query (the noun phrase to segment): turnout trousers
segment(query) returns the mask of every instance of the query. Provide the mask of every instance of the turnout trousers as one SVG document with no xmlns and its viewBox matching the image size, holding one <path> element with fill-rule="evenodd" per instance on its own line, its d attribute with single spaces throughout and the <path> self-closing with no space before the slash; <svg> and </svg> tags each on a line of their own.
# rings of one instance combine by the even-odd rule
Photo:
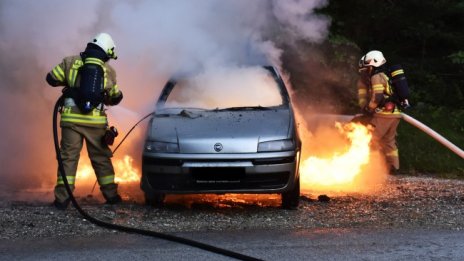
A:
<svg viewBox="0 0 464 261">
<path fill-rule="evenodd" d="M 83 126 L 73 124 L 69 124 L 62 126 L 61 153 L 62 159 L 67 180 L 72 190 L 74 190 L 75 180 L 78 163 L 83 145 L 85 139 L 88 155 L 95 173 L 102 193 L 105 199 L 113 198 L 117 195 L 117 185 L 114 181 L 115 175 L 114 169 L 111 160 L 112 152 L 108 146 L 101 141 L 106 129 L 102 128 Z M 57 183 L 54 190 L 55 198 L 59 203 L 69 202 L 69 196 L 65 188 L 59 169 Z"/>
<path fill-rule="evenodd" d="M 371 121 L 374 126 L 373 138 L 375 143 L 380 147 L 385 156 L 387 164 L 393 169 L 398 170 L 400 166 L 399 161 L 399 154 L 396 140 L 397 132 L 397 128 L 400 122 L 400 118 L 394 117 L 382 117 L 374 116 Z"/>
</svg>

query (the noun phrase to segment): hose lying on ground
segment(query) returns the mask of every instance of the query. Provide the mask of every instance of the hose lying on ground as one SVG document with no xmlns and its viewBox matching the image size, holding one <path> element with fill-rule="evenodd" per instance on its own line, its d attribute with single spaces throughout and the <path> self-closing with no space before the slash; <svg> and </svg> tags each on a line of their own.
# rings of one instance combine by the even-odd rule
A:
<svg viewBox="0 0 464 261">
<path fill-rule="evenodd" d="M 234 258 L 240 260 L 261 260 L 256 258 L 231 251 L 196 241 L 171 235 L 148 230 L 133 228 L 106 222 L 91 216 L 80 207 L 75 198 L 67 180 L 62 160 L 58 138 L 58 132 L 57 121 L 59 109 L 63 103 L 64 99 L 62 95 L 57 101 L 54 108 L 53 117 L 53 131 L 54 145 L 58 163 L 59 171 L 63 180 L 64 185 L 73 205 L 80 214 L 87 220 L 96 225 L 106 228 L 121 231 L 123 232 L 139 234 L 167 240 L 187 245 L 205 250 L 211 252 Z"/>
</svg>

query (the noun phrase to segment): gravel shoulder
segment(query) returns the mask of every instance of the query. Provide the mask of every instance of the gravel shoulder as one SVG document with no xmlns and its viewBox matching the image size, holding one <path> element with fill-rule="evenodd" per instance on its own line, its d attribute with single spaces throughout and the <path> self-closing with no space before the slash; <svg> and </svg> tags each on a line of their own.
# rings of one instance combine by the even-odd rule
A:
<svg viewBox="0 0 464 261">
<path fill-rule="evenodd" d="M 253 195 L 237 196 L 231 195 L 175 196 L 169 198 L 165 208 L 155 209 L 143 205 L 137 192 L 122 195 L 125 201 L 122 205 L 110 206 L 101 204 L 101 199 L 90 197 L 80 197 L 79 200 L 85 210 L 99 219 L 123 225 L 169 233 L 201 231 L 214 231 L 269 230 L 328 228 L 399 229 L 442 229 L 459 231 L 464 229 L 464 181 L 438 179 L 429 177 L 390 176 L 387 183 L 374 195 L 358 194 L 354 193 L 342 195 L 328 195 L 330 200 L 326 202 L 318 201 L 318 195 L 302 194 L 299 210 L 283 210 L 279 208 L 279 195 Z M 8 199 L 0 196 L 0 240 L 71 237 L 76 236 L 96 236 L 119 233 L 98 227 L 83 219 L 75 209 L 71 207 L 65 211 L 57 211 L 48 201 Z"/>
</svg>

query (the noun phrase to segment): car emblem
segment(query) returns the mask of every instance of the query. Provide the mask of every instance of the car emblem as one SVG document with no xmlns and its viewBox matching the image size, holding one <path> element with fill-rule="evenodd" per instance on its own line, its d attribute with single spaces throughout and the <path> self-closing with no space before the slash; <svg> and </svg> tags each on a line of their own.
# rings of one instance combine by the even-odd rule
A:
<svg viewBox="0 0 464 261">
<path fill-rule="evenodd" d="M 215 145 L 214 143 L 214 149 L 217 153 L 218 152 L 222 151 L 223 147 L 224 146 L 220 143 L 216 143 Z"/>
</svg>

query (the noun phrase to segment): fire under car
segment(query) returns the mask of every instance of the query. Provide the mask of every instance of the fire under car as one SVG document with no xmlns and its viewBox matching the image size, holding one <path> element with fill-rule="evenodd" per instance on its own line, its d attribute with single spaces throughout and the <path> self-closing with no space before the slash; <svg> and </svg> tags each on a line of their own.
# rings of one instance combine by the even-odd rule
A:
<svg viewBox="0 0 464 261">
<path fill-rule="evenodd" d="M 141 187 L 144 192 L 146 204 L 161 208 L 167 194 L 230 193 L 252 193 L 281 194 L 283 208 L 294 209 L 298 206 L 300 191 L 300 181 L 298 172 L 301 144 L 297 130 L 291 101 L 285 85 L 278 71 L 272 66 L 254 66 L 229 69 L 219 69 L 214 71 L 174 77 L 166 83 L 157 102 L 155 113 L 150 120 L 143 152 Z"/>
</svg>

